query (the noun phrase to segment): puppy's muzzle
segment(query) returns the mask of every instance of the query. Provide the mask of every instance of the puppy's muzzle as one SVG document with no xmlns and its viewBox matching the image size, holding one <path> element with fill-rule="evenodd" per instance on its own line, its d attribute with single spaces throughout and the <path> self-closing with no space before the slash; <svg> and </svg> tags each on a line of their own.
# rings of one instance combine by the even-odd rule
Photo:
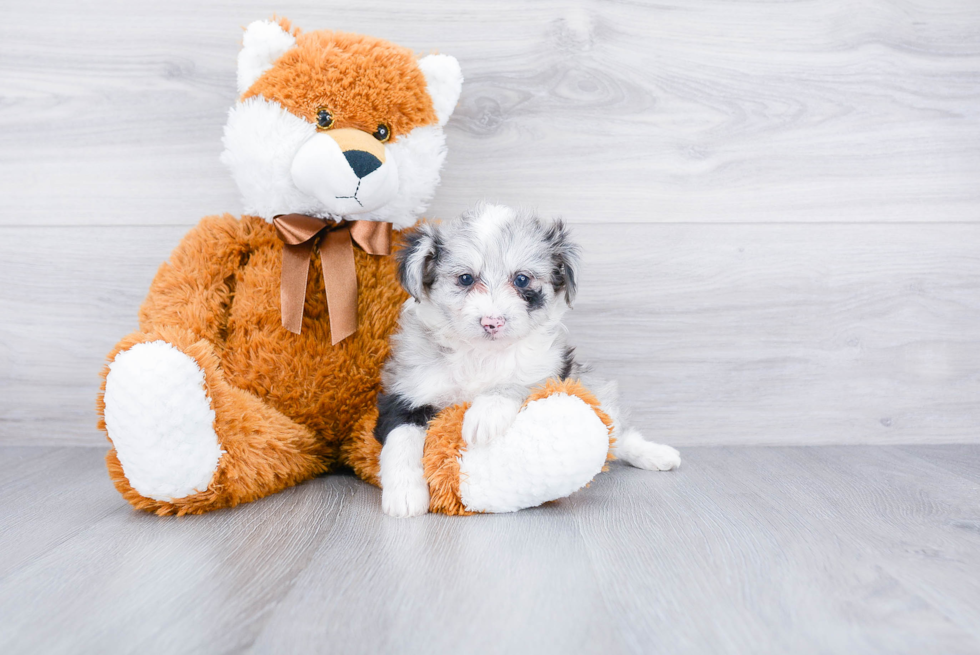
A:
<svg viewBox="0 0 980 655">
<path fill-rule="evenodd" d="M 486 333 L 492 337 L 501 331 L 506 323 L 505 317 L 499 316 L 484 316 L 481 320 L 481 325 Z"/>
</svg>

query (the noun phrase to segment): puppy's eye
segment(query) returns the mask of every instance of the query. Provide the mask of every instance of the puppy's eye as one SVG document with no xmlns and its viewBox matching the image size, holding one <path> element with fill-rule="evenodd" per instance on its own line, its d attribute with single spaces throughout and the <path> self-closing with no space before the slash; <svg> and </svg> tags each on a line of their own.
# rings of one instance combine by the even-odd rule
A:
<svg viewBox="0 0 980 655">
<path fill-rule="evenodd" d="M 328 130 L 333 124 L 334 120 L 330 111 L 325 108 L 318 108 L 316 114 L 316 122 L 318 130 Z"/>
<path fill-rule="evenodd" d="M 516 287 L 520 288 L 524 288 L 528 286 L 530 279 L 527 275 L 520 274 L 515 277 L 513 282 Z"/>
<path fill-rule="evenodd" d="M 459 283 L 463 286 L 471 286 L 474 282 L 474 277 L 470 274 L 463 274 L 458 277 Z"/>
<path fill-rule="evenodd" d="M 376 139 L 382 142 L 388 141 L 390 137 L 390 129 L 387 125 L 383 124 L 379 124 L 376 131 L 372 134 Z"/>
</svg>

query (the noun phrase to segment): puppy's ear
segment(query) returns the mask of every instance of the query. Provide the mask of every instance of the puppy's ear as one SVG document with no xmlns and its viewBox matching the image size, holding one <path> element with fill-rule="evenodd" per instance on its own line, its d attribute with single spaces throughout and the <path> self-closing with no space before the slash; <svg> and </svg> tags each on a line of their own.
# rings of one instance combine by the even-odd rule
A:
<svg viewBox="0 0 980 655">
<path fill-rule="evenodd" d="M 580 247 L 570 240 L 568 229 L 565 223 L 561 219 L 557 219 L 549 228 L 546 237 L 551 250 L 553 266 L 551 281 L 556 293 L 563 290 L 566 302 L 570 308 L 577 293 L 577 278 L 580 262 Z"/>
<path fill-rule="evenodd" d="M 418 301 L 426 294 L 435 280 L 436 264 L 438 260 L 440 247 L 440 239 L 437 227 L 428 223 L 423 223 L 405 233 L 406 245 L 397 254 L 399 280 L 404 289 Z"/>
</svg>

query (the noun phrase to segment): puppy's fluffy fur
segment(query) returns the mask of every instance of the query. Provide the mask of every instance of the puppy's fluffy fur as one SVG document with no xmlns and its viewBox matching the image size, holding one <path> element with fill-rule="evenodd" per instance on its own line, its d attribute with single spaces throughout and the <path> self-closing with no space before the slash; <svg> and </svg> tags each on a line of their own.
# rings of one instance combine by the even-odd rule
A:
<svg viewBox="0 0 980 655">
<path fill-rule="evenodd" d="M 613 419 L 617 458 L 643 469 L 668 470 L 680 465 L 679 453 L 671 447 L 646 441 L 638 432 L 624 427 L 614 384 L 591 379 L 588 370 L 576 362 L 561 320 L 576 295 L 579 249 L 570 239 L 563 221 L 543 221 L 532 214 L 497 205 L 481 205 L 450 222 L 440 225 L 425 223 L 409 234 L 407 246 L 398 254 L 401 283 L 412 296 L 403 307 L 399 331 L 392 339 L 392 353 L 382 372 L 384 392 L 379 398 L 379 417 L 374 435 L 383 445 L 380 464 L 384 512 L 397 517 L 426 513 L 429 504 L 428 489 L 422 472 L 421 457 L 427 422 L 442 409 L 461 402 L 471 403 L 463 422 L 463 438 L 471 447 L 486 443 L 509 429 L 530 389 L 550 378 L 580 377 L 601 399 L 604 409 Z"/>
</svg>

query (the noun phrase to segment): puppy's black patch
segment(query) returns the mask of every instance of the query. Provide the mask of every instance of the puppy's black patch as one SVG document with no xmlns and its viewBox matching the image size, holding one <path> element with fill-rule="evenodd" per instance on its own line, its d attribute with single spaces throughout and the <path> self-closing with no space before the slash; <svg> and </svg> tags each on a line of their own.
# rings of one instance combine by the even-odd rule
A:
<svg viewBox="0 0 980 655">
<path fill-rule="evenodd" d="M 575 367 L 574 352 L 574 347 L 566 347 L 563 354 L 562 367 L 558 377 L 562 380 L 566 379 L 571 375 L 572 371 Z"/>
<path fill-rule="evenodd" d="M 374 431 L 374 437 L 383 446 L 389 433 L 400 425 L 408 424 L 421 426 L 425 427 L 437 412 L 433 406 L 427 405 L 420 407 L 413 407 L 404 396 L 379 394 L 378 399 L 379 416 Z"/>
<path fill-rule="evenodd" d="M 517 292 L 527 305 L 527 309 L 529 313 L 544 307 L 544 296 L 542 291 L 533 289 L 527 287 L 523 288 L 515 287 Z"/>
</svg>

